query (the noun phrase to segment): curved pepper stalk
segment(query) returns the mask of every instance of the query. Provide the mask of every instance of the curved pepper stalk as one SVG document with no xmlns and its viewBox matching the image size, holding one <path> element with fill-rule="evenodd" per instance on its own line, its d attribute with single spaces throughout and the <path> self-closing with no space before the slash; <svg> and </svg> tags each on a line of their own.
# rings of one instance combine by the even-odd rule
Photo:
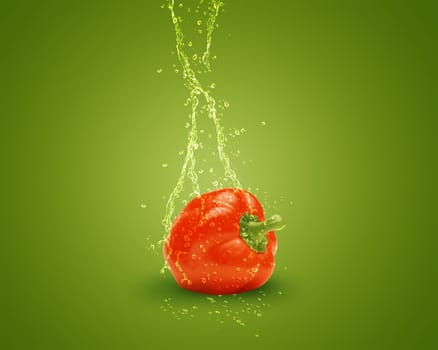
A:
<svg viewBox="0 0 438 350">
<path fill-rule="evenodd" d="M 282 230 L 285 226 L 282 217 L 279 215 L 274 215 L 264 221 L 260 222 L 258 216 L 245 213 L 242 217 L 240 221 L 240 235 L 242 239 L 246 242 L 251 249 L 258 253 L 264 253 L 268 242 L 266 235 L 269 231 L 277 230 L 276 231 Z"/>
</svg>

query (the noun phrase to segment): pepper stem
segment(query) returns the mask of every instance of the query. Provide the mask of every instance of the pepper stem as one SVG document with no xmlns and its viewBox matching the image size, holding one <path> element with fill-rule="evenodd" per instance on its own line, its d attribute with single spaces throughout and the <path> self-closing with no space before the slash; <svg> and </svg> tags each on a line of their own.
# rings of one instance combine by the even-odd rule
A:
<svg viewBox="0 0 438 350">
<path fill-rule="evenodd" d="M 273 230 L 279 230 L 284 229 L 285 225 L 281 216 L 279 215 L 274 215 L 264 221 L 260 222 L 257 216 L 246 213 L 243 216 L 240 221 L 240 233 L 242 238 L 251 248 L 257 252 L 264 252 L 266 247 L 267 243 L 266 233 Z"/>
<path fill-rule="evenodd" d="M 272 216 L 264 221 L 260 222 L 256 222 L 252 221 L 248 223 L 248 230 L 247 232 L 250 236 L 257 237 L 264 235 L 268 232 L 274 230 L 279 230 L 284 229 L 285 225 L 281 216 L 277 214 Z"/>
</svg>

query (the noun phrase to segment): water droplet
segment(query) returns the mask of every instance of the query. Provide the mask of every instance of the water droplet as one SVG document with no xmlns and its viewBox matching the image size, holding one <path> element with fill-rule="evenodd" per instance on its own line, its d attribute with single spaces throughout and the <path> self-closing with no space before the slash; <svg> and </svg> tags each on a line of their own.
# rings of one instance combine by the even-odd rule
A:
<svg viewBox="0 0 438 350">
<path fill-rule="evenodd" d="M 178 7 L 181 8 L 183 7 L 183 3 L 179 3 Z"/>
<path fill-rule="evenodd" d="M 206 282 L 206 278 L 202 277 L 201 280 L 201 282 L 205 284 Z"/>
<path fill-rule="evenodd" d="M 178 155 L 182 156 L 184 154 L 184 150 L 182 150 L 178 152 Z"/>
<path fill-rule="evenodd" d="M 194 54 L 192 57 L 192 58 L 195 62 L 198 58 L 197 54 Z"/>
<path fill-rule="evenodd" d="M 167 163 L 163 163 L 162 166 L 163 168 L 167 168 L 168 166 L 168 164 Z"/>
<path fill-rule="evenodd" d="M 236 319 L 236 323 L 237 323 L 242 326 L 245 326 L 245 324 L 242 320 L 238 319 Z"/>
<path fill-rule="evenodd" d="M 282 291 L 278 291 L 277 293 L 278 295 L 282 295 Z"/>
<path fill-rule="evenodd" d="M 240 134 L 240 130 L 236 129 L 235 130 L 234 132 L 236 136 L 239 136 Z"/>
<path fill-rule="evenodd" d="M 185 127 L 187 130 L 190 126 L 190 123 L 187 122 L 185 125 Z"/>
<path fill-rule="evenodd" d="M 224 107 L 227 108 L 229 107 L 229 102 L 228 101 L 224 101 Z"/>
<path fill-rule="evenodd" d="M 213 174 L 214 173 L 214 169 L 212 168 L 210 168 L 209 171 L 209 173 Z"/>
<path fill-rule="evenodd" d="M 202 35 L 203 31 L 202 29 L 198 29 L 197 31 L 200 35 L 201 33 Z"/>
<path fill-rule="evenodd" d="M 255 336 L 257 338 L 261 337 L 260 336 L 260 334 L 256 333 Z"/>
<path fill-rule="evenodd" d="M 192 47 L 193 45 L 192 41 L 189 41 L 188 44 L 189 47 Z"/>
<path fill-rule="evenodd" d="M 201 168 L 198 172 L 199 174 L 203 174 L 204 172 L 203 168 L 202 170 Z"/>
<path fill-rule="evenodd" d="M 256 315 L 257 317 L 261 317 L 264 315 L 261 313 L 257 313 Z"/>
<path fill-rule="evenodd" d="M 212 185 L 213 183 L 213 186 L 217 187 L 219 184 L 219 182 L 217 181 L 213 181 Z"/>
<path fill-rule="evenodd" d="M 173 17 L 172 20 L 173 24 L 176 24 L 178 21 L 179 20 L 175 17 Z"/>
<path fill-rule="evenodd" d="M 216 87 L 215 83 L 211 83 L 213 84 L 210 84 L 210 88 L 213 89 Z"/>
<path fill-rule="evenodd" d="M 196 22 L 198 26 L 202 25 L 202 20 L 199 20 Z"/>
<path fill-rule="evenodd" d="M 147 205 L 145 204 L 141 204 L 141 208 L 144 208 L 142 209 L 147 208 Z"/>
<path fill-rule="evenodd" d="M 265 127 L 266 123 L 265 121 L 261 121 L 260 123 L 263 127 L 264 125 Z"/>
<path fill-rule="evenodd" d="M 159 74 L 162 73 L 163 69 L 162 68 L 158 68 L 157 70 L 157 74 L 158 72 Z"/>
</svg>

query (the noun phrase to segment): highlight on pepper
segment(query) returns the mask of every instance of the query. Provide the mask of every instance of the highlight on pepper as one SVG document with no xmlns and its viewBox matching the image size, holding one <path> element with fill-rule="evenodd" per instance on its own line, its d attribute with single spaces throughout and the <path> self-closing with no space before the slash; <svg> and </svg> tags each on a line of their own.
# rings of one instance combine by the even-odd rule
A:
<svg viewBox="0 0 438 350">
<path fill-rule="evenodd" d="M 255 196 L 248 191 L 238 188 L 224 188 L 200 195 L 191 200 L 183 209 L 174 222 L 163 247 L 164 257 L 168 267 L 179 286 L 192 291 L 210 294 L 231 294 L 240 293 L 261 287 L 268 281 L 274 271 L 277 246 L 277 241 L 274 230 L 280 230 L 284 228 L 283 220 L 278 214 L 265 219 L 263 208 Z"/>
</svg>

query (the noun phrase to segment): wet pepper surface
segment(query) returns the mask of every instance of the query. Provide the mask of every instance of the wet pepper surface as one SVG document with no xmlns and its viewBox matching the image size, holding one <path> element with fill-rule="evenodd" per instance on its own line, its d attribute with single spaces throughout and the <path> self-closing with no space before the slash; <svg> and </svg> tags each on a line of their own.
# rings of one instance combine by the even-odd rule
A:
<svg viewBox="0 0 438 350">
<path fill-rule="evenodd" d="M 277 240 L 273 229 L 279 230 L 285 227 L 279 214 L 265 220 L 263 208 L 255 196 L 246 190 L 235 188 L 225 188 L 203 194 L 190 201 L 184 208 L 174 222 L 165 243 L 163 251 L 166 262 L 178 285 L 183 288 L 197 292 L 212 294 L 231 294 L 245 292 L 259 287 L 266 283 L 274 271 L 277 246 Z"/>
</svg>

